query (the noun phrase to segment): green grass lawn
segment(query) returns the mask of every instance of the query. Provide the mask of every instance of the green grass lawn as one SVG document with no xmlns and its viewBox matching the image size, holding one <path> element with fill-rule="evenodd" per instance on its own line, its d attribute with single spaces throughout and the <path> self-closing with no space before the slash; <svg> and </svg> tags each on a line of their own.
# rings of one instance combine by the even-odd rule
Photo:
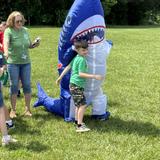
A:
<svg viewBox="0 0 160 160">
<path fill-rule="evenodd" d="M 86 110 L 85 119 L 92 132 L 81 134 L 77 134 L 73 124 L 64 122 L 63 118 L 54 115 L 45 111 L 44 107 L 32 108 L 33 116 L 32 118 L 23 117 L 24 107 L 23 97 L 17 100 L 17 109 L 18 117 L 14 120 L 16 128 L 8 132 L 18 139 L 19 143 L 3 148 L 0 145 L 0 160 L 160 160 L 160 28 L 154 28 L 140 27 L 128 28 L 108 28 L 106 37 L 114 42 L 114 46 L 108 59 L 108 70 L 105 83 L 103 85 L 104 92 L 108 95 L 109 110 L 111 113 L 111 117 L 109 121 L 100 122 L 90 119 L 91 107 Z M 47 28 L 35 27 L 29 29 L 32 40 L 37 36 L 41 36 L 41 45 L 37 48 L 30 51 L 32 62 L 32 93 L 33 91 L 32 106 L 37 98 L 37 92 L 36 83 L 40 82 L 42 86 L 50 97 L 59 97 L 59 89 L 55 82 L 57 75 L 57 48 L 60 28 Z M 5 103 L 9 106 L 9 93 L 8 88 L 4 88 Z"/>
</svg>

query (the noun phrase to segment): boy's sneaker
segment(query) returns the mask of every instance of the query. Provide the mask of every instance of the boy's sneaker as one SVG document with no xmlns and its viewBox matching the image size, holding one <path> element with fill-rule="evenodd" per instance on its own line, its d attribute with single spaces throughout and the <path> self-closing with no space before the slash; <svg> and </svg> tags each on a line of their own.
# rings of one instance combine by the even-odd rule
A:
<svg viewBox="0 0 160 160">
<path fill-rule="evenodd" d="M 85 132 L 90 131 L 90 128 L 89 128 L 83 123 L 81 126 L 76 128 L 76 132 Z"/>
<path fill-rule="evenodd" d="M 13 138 L 9 135 L 7 137 L 3 138 L 2 139 L 2 146 L 10 145 L 8 144 L 10 143 L 16 143 L 17 141 L 17 140 Z"/>
</svg>

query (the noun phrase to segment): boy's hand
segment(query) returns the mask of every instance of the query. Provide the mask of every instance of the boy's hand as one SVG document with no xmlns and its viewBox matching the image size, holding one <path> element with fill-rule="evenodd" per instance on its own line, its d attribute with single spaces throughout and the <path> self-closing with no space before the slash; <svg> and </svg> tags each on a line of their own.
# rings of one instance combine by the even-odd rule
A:
<svg viewBox="0 0 160 160">
<path fill-rule="evenodd" d="M 100 75 L 95 75 L 95 79 L 98 80 L 103 80 L 104 78 L 104 76 Z"/>
<path fill-rule="evenodd" d="M 59 77 L 56 81 L 56 84 L 59 85 L 61 80 Z"/>
</svg>

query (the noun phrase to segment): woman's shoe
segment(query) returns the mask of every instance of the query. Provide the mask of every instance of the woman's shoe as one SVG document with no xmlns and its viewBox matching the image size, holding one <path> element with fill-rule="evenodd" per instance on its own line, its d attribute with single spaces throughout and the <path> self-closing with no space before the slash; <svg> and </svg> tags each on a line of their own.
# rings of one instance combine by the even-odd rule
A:
<svg viewBox="0 0 160 160">
<path fill-rule="evenodd" d="M 16 111 L 11 110 L 10 112 L 10 116 L 11 120 L 12 118 L 16 118 L 17 117 L 16 112 Z"/>
<path fill-rule="evenodd" d="M 28 116 L 31 117 L 32 115 L 31 111 L 26 110 L 24 113 L 24 116 Z"/>
</svg>

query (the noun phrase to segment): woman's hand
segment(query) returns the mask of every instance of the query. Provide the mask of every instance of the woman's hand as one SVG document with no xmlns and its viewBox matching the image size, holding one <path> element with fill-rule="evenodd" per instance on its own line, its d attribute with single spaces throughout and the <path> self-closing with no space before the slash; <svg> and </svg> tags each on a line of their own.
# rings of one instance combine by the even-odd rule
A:
<svg viewBox="0 0 160 160">
<path fill-rule="evenodd" d="M 41 41 L 40 37 L 38 37 L 33 41 L 35 42 L 31 43 L 30 48 L 34 48 L 39 46 L 40 45 L 40 41 Z"/>
</svg>

